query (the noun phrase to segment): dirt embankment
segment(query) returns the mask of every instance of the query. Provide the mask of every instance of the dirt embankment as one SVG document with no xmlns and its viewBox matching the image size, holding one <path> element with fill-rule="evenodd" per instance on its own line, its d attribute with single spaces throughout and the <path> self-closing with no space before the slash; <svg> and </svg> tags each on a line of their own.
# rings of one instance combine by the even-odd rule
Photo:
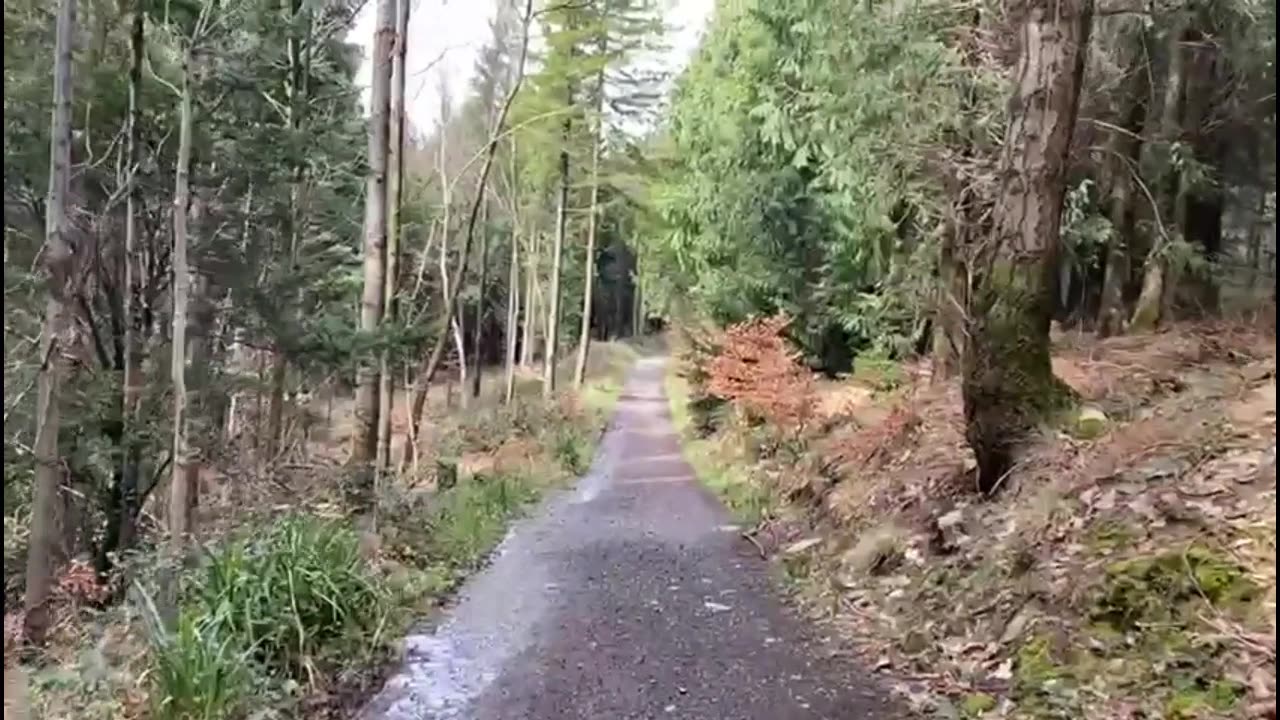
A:
<svg viewBox="0 0 1280 720">
<path fill-rule="evenodd" d="M 1275 717 L 1275 339 L 1232 328 L 1196 326 L 1168 333 L 1105 340 L 1069 334 L 1055 338 L 1055 372 L 1079 393 L 1082 408 L 1046 424 L 993 498 L 979 497 L 973 485 L 973 460 L 964 443 L 961 401 L 956 383 L 930 378 L 925 367 L 903 366 L 884 376 L 817 383 L 814 418 L 798 436 L 762 442 L 770 433 L 731 421 L 693 452 L 731 454 L 741 463 L 737 482 L 763 489 L 771 498 L 752 537 L 763 551 L 775 556 L 809 608 L 851 638 L 917 707 L 942 717 L 1189 718 Z"/>
</svg>

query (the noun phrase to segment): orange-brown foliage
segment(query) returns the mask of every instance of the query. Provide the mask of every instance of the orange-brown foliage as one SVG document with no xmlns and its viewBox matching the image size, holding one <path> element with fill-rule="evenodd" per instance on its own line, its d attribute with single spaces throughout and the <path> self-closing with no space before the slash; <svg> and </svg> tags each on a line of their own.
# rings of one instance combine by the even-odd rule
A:
<svg viewBox="0 0 1280 720">
<path fill-rule="evenodd" d="M 708 365 L 708 389 L 710 393 L 735 403 L 749 414 L 786 429 L 802 429 L 812 415 L 812 375 L 799 361 L 800 354 L 782 334 L 791 320 L 783 314 L 769 318 L 755 319 L 732 326 L 725 332 L 719 352 Z"/>
</svg>

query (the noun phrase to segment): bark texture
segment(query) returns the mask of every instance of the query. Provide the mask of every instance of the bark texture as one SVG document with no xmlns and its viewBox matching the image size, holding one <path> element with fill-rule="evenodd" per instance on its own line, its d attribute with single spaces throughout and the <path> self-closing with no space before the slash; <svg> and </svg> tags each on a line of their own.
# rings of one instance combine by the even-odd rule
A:
<svg viewBox="0 0 1280 720">
<path fill-rule="evenodd" d="M 604 71 L 602 66 L 598 73 L 597 84 L 596 132 L 593 140 L 591 164 L 591 186 L 588 216 L 587 245 L 584 266 L 584 287 L 580 334 L 579 339 L 573 379 L 575 389 L 580 388 L 584 382 L 588 358 L 592 321 L 593 289 L 596 270 L 595 251 L 599 209 L 599 168 L 601 149 L 603 142 Z M 601 43 L 600 52 L 604 55 L 605 45 Z"/>
<path fill-rule="evenodd" d="M 397 298 L 401 249 L 401 213 L 403 197 L 405 110 L 407 32 L 411 10 L 410 0 L 398 0 L 397 7 L 395 44 L 391 78 L 390 119 L 390 155 L 388 163 L 386 271 L 384 281 L 384 313 L 387 320 L 393 322 L 397 319 L 399 310 Z M 380 359 L 378 433 L 376 464 L 379 472 L 387 472 L 391 463 L 392 426 L 395 389 L 395 369 L 388 351 L 384 351 Z"/>
<path fill-rule="evenodd" d="M 1098 336 L 1105 337 L 1123 332 L 1126 325 L 1124 294 L 1132 269 L 1131 254 L 1133 245 L 1135 180 L 1143 144 L 1142 135 L 1147 110 L 1144 91 L 1146 76 L 1141 64 L 1141 45 L 1139 36 L 1123 40 L 1125 55 L 1122 60 L 1127 73 L 1119 88 L 1119 98 L 1122 104 L 1118 130 L 1112 130 L 1108 140 L 1106 161 L 1110 180 L 1107 202 L 1107 210 L 1112 232 L 1108 243 L 1097 325 Z M 1140 30 L 1134 29 L 1132 33 L 1137 36 Z"/>
<path fill-rule="evenodd" d="M 188 209 L 191 203 L 190 179 L 194 121 L 193 114 L 193 51 L 189 44 L 183 60 L 183 82 L 181 90 L 178 151 L 172 212 L 173 232 L 172 264 L 173 272 L 173 301 L 171 367 L 171 378 L 173 386 L 173 461 L 167 521 L 171 546 L 178 556 L 192 525 L 192 510 L 199 459 L 190 437 L 189 414 L 192 400 L 187 380 L 189 346 L 187 334 L 192 287 L 191 269 L 188 257 L 189 243 Z"/>
<path fill-rule="evenodd" d="M 561 292 L 562 257 L 567 226 L 570 162 L 568 150 L 571 128 L 570 120 L 566 119 L 563 126 L 562 147 L 559 156 L 559 184 L 557 200 L 556 226 L 552 248 L 552 260 L 545 340 L 543 375 L 543 395 L 548 398 L 554 394 L 556 387 L 555 369 L 556 371 L 559 328 L 558 324 L 560 311 L 559 304 Z M 570 92 L 568 106 L 572 106 L 572 94 Z"/>
<path fill-rule="evenodd" d="M 1014 94 L 999 167 L 1001 182 L 994 210 L 992 232 L 977 249 L 968 326 L 968 342 L 962 364 L 966 437 L 977 458 L 979 488 L 986 493 L 996 488 L 1011 466 L 1015 444 L 1066 390 L 1054 377 L 1050 362 L 1049 341 L 1068 154 L 1075 121 L 1092 18 L 1092 0 L 1031 0 L 1018 7 L 1023 15 Z"/>
<path fill-rule="evenodd" d="M 1169 268 L 1170 232 L 1176 233 L 1182 206 L 1185 201 L 1180 173 L 1170 168 L 1159 188 L 1162 198 L 1156 219 L 1157 233 L 1144 263 L 1142 287 L 1130 322 L 1130 330 L 1136 332 L 1148 332 L 1155 329 L 1163 319 L 1167 291 L 1171 283 L 1168 274 Z M 1186 61 L 1182 30 L 1176 27 L 1170 31 L 1168 47 L 1168 73 L 1157 133 L 1157 141 L 1167 147 L 1178 139 L 1181 129 L 1181 114 L 1186 82 Z"/>
<path fill-rule="evenodd" d="M 368 132 L 368 163 L 363 241 L 363 285 L 359 327 L 362 332 L 371 334 L 377 331 L 383 319 L 386 270 L 387 210 L 387 181 L 389 134 L 389 102 L 395 31 L 396 0 L 378 0 L 374 33 L 369 127 Z M 357 368 L 354 414 L 355 426 L 353 433 L 352 462 L 357 465 L 367 465 L 375 461 L 377 440 L 379 403 L 377 366 L 366 359 Z"/>
<path fill-rule="evenodd" d="M 61 382 L 66 369 L 65 358 L 74 340 L 70 304 L 74 298 L 75 250 L 71 244 L 68 199 L 71 169 L 72 57 L 76 31 L 76 0 L 60 0 L 56 23 L 54 56 L 53 105 L 50 139 L 50 179 L 47 199 L 44 268 L 47 284 L 45 313 L 41 345 L 41 364 L 37 380 L 36 432 L 33 447 L 36 465 L 24 594 L 24 632 L 28 641 L 37 645 L 44 643 L 50 620 L 48 605 L 57 555 L 59 532 L 57 507 L 63 475 L 59 449 Z"/>
</svg>

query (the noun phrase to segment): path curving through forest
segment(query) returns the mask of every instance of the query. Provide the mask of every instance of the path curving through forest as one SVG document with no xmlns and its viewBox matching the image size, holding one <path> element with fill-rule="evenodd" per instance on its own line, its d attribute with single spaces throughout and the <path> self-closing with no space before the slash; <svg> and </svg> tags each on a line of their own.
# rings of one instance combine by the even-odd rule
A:
<svg viewBox="0 0 1280 720">
<path fill-rule="evenodd" d="M 570 491 L 555 495 L 509 533 L 487 569 L 470 580 L 437 627 L 406 639 L 404 664 L 362 712 L 363 720 L 623 720 L 651 718 L 694 720 L 877 720 L 893 717 L 885 694 L 854 660 L 831 653 L 808 625 L 793 617 L 776 599 L 763 562 L 739 536 L 722 507 L 698 485 L 681 453 L 663 389 L 664 359 L 642 359 L 633 370 L 591 471 Z"/>
</svg>

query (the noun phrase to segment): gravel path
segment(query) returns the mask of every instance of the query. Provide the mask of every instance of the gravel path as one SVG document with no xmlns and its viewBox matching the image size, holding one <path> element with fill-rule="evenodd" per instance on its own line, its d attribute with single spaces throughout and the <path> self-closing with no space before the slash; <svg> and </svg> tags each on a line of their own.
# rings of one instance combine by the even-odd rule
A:
<svg viewBox="0 0 1280 720">
<path fill-rule="evenodd" d="M 591 471 L 570 491 L 549 499 L 533 517 L 516 525 L 496 553 L 491 566 L 464 585 L 456 603 L 432 632 L 407 638 L 405 664 L 361 714 L 367 720 L 617 720 L 673 718 L 684 720 L 883 720 L 893 716 L 868 673 L 846 657 L 834 655 L 809 633 L 812 627 L 791 617 L 775 598 L 763 563 L 730 525 L 723 508 L 698 485 L 680 453 L 663 388 L 663 360 L 646 358 L 635 367 Z"/>
</svg>

